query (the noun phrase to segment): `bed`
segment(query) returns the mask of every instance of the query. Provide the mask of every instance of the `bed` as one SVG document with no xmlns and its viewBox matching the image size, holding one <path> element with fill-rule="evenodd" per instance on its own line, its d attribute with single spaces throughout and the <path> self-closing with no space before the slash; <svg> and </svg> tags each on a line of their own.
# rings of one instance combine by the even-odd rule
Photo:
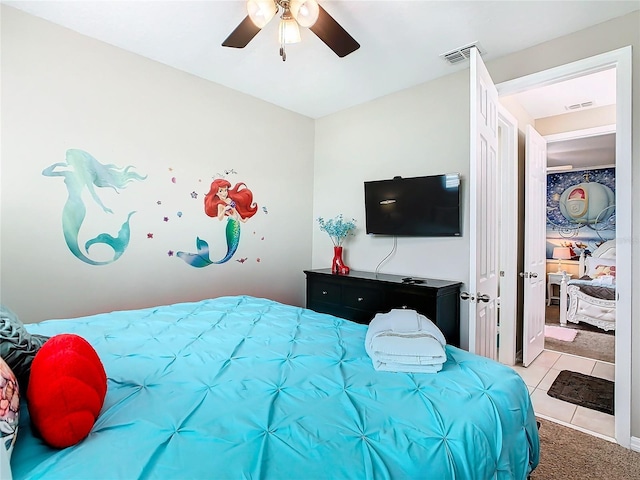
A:
<svg viewBox="0 0 640 480">
<path fill-rule="evenodd" d="M 616 293 L 615 289 L 616 249 L 615 240 L 610 240 L 603 243 L 588 257 L 580 256 L 578 279 L 567 281 L 565 277 L 561 280 L 560 291 L 560 324 L 566 326 L 568 322 L 576 323 L 583 322 L 597 327 L 606 331 L 615 330 L 616 322 Z"/>
<path fill-rule="evenodd" d="M 31 333 L 49 336 L 67 332 L 82 336 L 95 348 L 106 371 L 108 388 L 104 404 L 90 434 L 78 444 L 64 449 L 52 449 L 31 431 L 27 406 L 22 403 L 17 440 L 11 458 L 13 479 L 224 479 L 403 478 L 526 479 L 539 460 L 539 442 L 536 421 L 526 385 L 512 368 L 447 345 L 445 365 L 436 375 L 375 371 L 363 345 L 368 326 L 262 298 L 235 296 L 71 319 L 50 320 L 26 326 Z"/>
</svg>

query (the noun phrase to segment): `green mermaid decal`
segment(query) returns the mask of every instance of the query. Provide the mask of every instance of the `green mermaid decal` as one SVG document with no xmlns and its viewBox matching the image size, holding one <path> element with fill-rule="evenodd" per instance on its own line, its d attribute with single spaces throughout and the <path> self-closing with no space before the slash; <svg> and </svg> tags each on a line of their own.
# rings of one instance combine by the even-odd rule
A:
<svg viewBox="0 0 640 480">
<path fill-rule="evenodd" d="M 130 211 L 116 238 L 107 233 L 102 233 L 87 241 L 84 246 L 84 251 L 80 248 L 78 236 L 86 215 L 86 207 L 82 199 L 82 191 L 86 188 L 96 203 L 107 213 L 114 212 L 105 206 L 97 194 L 95 187 L 108 187 L 115 190 L 124 189 L 129 182 L 136 180 L 142 181 L 147 178 L 131 171 L 132 166 L 121 168 L 111 164 L 103 165 L 87 152 L 77 149 L 69 149 L 66 153 L 66 162 L 58 162 L 44 169 L 42 174 L 49 177 L 62 176 L 68 191 L 68 197 L 63 209 L 62 220 L 64 238 L 69 249 L 78 259 L 90 265 L 107 265 L 117 260 L 127 249 L 130 237 L 130 228 L 129 223 L 131 216 L 136 212 Z M 89 258 L 89 248 L 95 244 L 105 244 L 112 248 L 114 252 L 113 258 L 105 261 L 97 261 Z"/>
<path fill-rule="evenodd" d="M 238 183 L 230 190 L 231 183 L 224 179 L 220 178 L 212 182 L 210 190 L 205 197 L 204 202 L 205 213 L 209 216 L 220 220 L 227 219 L 226 229 L 227 253 L 223 258 L 217 261 L 209 260 L 209 244 L 197 236 L 196 241 L 197 253 L 177 252 L 177 256 L 193 267 L 200 268 L 215 264 L 225 263 L 233 257 L 237 250 L 240 238 L 240 222 L 245 222 L 257 212 L 258 206 L 253 201 L 253 194 L 244 183 Z"/>
</svg>

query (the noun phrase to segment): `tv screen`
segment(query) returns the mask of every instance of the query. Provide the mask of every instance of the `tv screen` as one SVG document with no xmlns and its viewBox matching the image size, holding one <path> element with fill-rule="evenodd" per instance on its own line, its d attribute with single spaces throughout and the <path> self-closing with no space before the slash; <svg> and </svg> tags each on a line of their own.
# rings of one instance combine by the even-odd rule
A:
<svg viewBox="0 0 640 480">
<path fill-rule="evenodd" d="M 407 178 L 395 177 L 394 179 L 364 182 L 366 233 L 371 234 L 432 237 L 461 235 L 460 202 L 460 177 L 458 173 Z"/>
</svg>

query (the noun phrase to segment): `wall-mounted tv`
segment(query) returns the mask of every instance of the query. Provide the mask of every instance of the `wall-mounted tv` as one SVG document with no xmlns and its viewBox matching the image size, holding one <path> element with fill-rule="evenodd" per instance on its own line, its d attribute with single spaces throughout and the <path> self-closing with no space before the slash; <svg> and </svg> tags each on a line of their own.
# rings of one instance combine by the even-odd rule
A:
<svg viewBox="0 0 640 480">
<path fill-rule="evenodd" d="M 456 173 L 438 175 L 406 178 L 395 177 L 391 180 L 364 181 L 366 234 L 432 237 L 461 236 L 460 195 L 460 175 Z"/>
</svg>

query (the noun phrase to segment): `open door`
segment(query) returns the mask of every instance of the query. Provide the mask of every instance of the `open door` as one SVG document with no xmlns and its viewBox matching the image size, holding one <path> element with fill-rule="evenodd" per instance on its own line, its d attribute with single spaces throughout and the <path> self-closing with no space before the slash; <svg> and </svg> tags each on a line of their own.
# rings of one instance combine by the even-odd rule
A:
<svg viewBox="0 0 640 480">
<path fill-rule="evenodd" d="M 527 124 L 525 151 L 526 198 L 525 211 L 525 233 L 526 245 L 524 255 L 524 270 L 521 274 L 524 278 L 524 304 L 523 343 L 523 366 L 529 366 L 544 349 L 545 301 L 546 275 L 546 246 L 545 242 L 546 222 L 545 210 L 540 207 L 546 203 L 546 179 L 547 149 L 546 140 L 531 126 Z"/>
<path fill-rule="evenodd" d="M 518 260 L 519 233 L 517 228 L 519 203 L 518 196 L 518 173 L 519 169 L 518 156 L 518 123 L 515 117 L 511 114 L 501 105 L 498 114 L 499 136 L 498 174 L 499 237 L 498 243 L 500 276 L 499 287 L 499 293 L 500 303 L 498 312 L 499 340 L 498 359 L 500 363 L 512 366 L 516 364 L 517 358 L 517 347 L 518 305 L 521 301 L 518 295 L 519 291 Z"/>
<path fill-rule="evenodd" d="M 473 48 L 470 52 L 471 57 L 470 70 L 470 170 L 469 178 L 470 200 L 470 263 L 469 292 L 463 292 L 461 298 L 469 300 L 469 351 L 493 359 L 497 359 L 497 317 L 499 273 L 498 242 L 497 188 L 498 112 L 499 103 L 497 90 L 477 50 Z"/>
</svg>

